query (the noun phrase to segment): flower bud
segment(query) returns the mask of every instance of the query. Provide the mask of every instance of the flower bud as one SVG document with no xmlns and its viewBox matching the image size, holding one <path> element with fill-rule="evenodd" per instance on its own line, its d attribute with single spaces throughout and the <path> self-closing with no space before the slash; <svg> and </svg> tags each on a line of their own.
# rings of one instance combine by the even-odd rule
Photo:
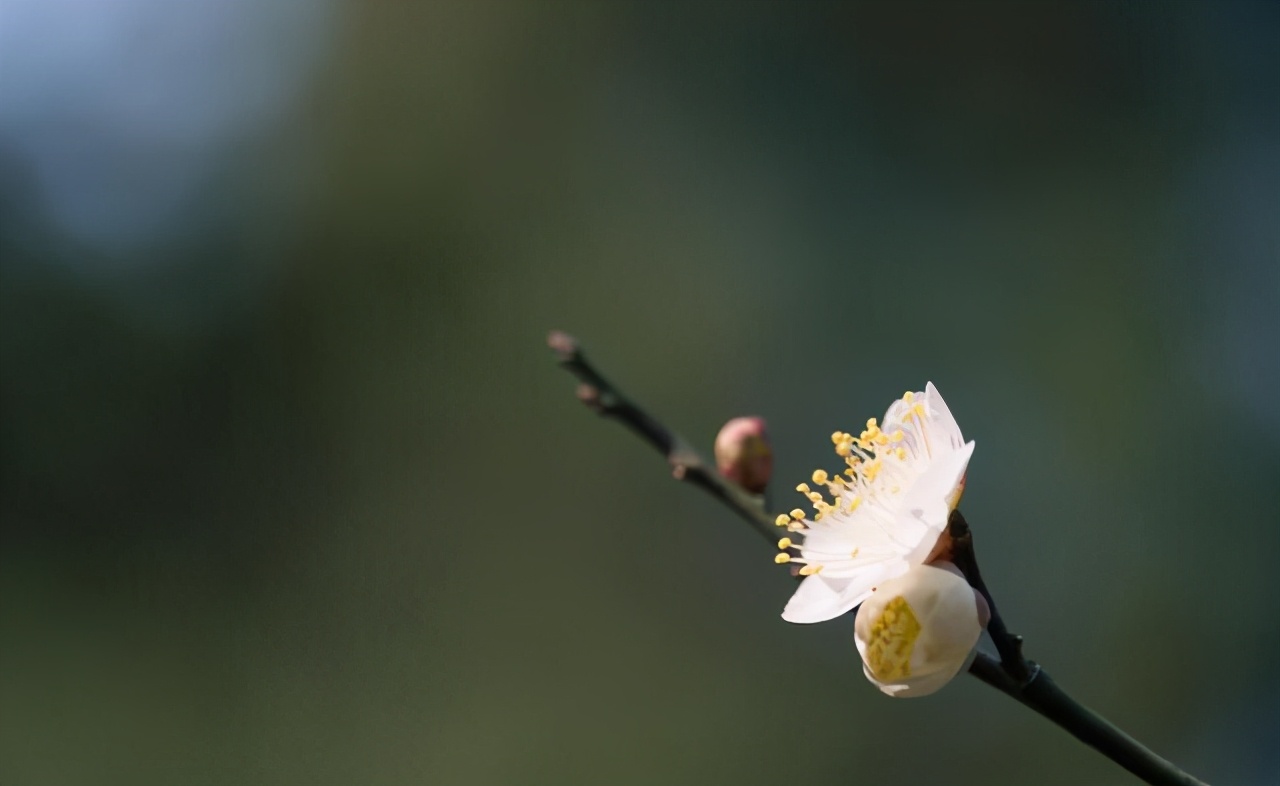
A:
<svg viewBox="0 0 1280 786">
<path fill-rule="evenodd" d="M 864 673 L 881 691 L 891 696 L 908 697 L 928 695 L 940 689 L 971 662 L 982 630 L 989 616 L 985 601 L 950 563 L 939 562 L 931 565 L 917 565 L 898 577 L 880 584 L 858 610 L 855 622 L 855 641 L 864 664 Z"/>
<path fill-rule="evenodd" d="M 742 417 L 731 420 L 722 427 L 714 442 L 714 454 L 719 473 L 751 493 L 760 494 L 765 490 L 770 479 L 773 466 L 773 458 L 765 421 L 758 417 Z"/>
</svg>

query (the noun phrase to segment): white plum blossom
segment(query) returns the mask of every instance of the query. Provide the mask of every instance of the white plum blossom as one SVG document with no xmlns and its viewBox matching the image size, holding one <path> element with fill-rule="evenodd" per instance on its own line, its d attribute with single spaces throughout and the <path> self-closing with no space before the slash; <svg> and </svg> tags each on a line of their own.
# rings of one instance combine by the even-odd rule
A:
<svg viewBox="0 0 1280 786">
<path fill-rule="evenodd" d="M 805 577 L 783 612 L 783 619 L 798 623 L 816 623 L 837 617 L 866 600 L 877 586 L 906 573 L 911 567 L 922 564 L 932 551 L 962 493 L 965 474 L 975 443 L 966 441 L 938 391 L 930 382 L 922 392 L 908 392 L 890 405 L 881 424 L 870 418 L 860 437 L 839 431 L 832 435 L 836 452 L 848 466 L 839 475 L 815 470 L 811 482 L 826 489 L 828 497 L 803 482 L 796 488 L 811 501 L 816 512 L 811 520 L 798 508 L 777 518 L 777 524 L 791 533 L 780 540 L 776 563 L 801 563 L 799 574 Z"/>
<path fill-rule="evenodd" d="M 986 603 L 953 566 L 946 563 L 914 566 L 901 576 L 882 583 L 860 607 L 855 619 L 855 640 L 868 679 L 887 695 L 898 697 L 914 697 L 927 695 L 939 690 L 971 662 L 989 612 Z"/>
</svg>

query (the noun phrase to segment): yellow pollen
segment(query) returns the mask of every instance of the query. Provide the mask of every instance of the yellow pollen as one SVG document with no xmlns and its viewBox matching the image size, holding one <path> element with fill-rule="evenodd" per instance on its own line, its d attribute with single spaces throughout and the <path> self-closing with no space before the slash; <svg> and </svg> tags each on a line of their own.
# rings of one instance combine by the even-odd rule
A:
<svg viewBox="0 0 1280 786">
<path fill-rule="evenodd" d="M 859 506 L 861 502 L 861 497 L 856 497 L 856 496 L 851 499 L 847 505 L 848 512 L 852 512 L 856 510 Z"/>
<path fill-rule="evenodd" d="M 868 481 L 874 481 L 880 472 L 882 467 L 882 462 L 880 458 L 876 458 L 864 466 L 863 473 Z"/>
<path fill-rule="evenodd" d="M 906 391 L 903 395 L 902 399 L 905 403 L 909 404 L 913 402 L 915 395 L 914 391 Z"/>
<path fill-rule="evenodd" d="M 801 509 L 797 508 L 790 511 L 789 514 L 792 518 L 798 521 L 802 521 L 805 517 L 805 512 Z"/>
<path fill-rule="evenodd" d="M 860 549 L 856 547 L 851 551 L 850 558 L 857 558 L 858 555 L 860 551 Z"/>
<path fill-rule="evenodd" d="M 903 440 L 905 436 L 904 432 L 900 429 L 898 429 L 890 436 L 890 440 L 894 442 L 898 442 Z"/>
<path fill-rule="evenodd" d="M 796 491 L 805 494 L 810 494 L 810 487 L 805 483 L 799 483 L 795 488 Z"/>
<path fill-rule="evenodd" d="M 816 484 L 823 485 L 827 483 L 829 479 L 827 472 L 821 469 L 818 469 L 813 472 L 811 479 Z"/>
<path fill-rule="evenodd" d="M 921 631 L 921 627 L 911 607 L 902 596 L 890 600 L 879 617 L 872 622 L 866 646 L 866 661 L 868 668 L 879 682 L 888 682 L 902 679 L 911 675 L 910 661 L 914 645 Z"/>
<path fill-rule="evenodd" d="M 787 526 L 790 522 L 790 517 L 785 514 L 781 514 L 776 517 L 775 521 L 775 525 L 780 527 Z"/>
<path fill-rule="evenodd" d="M 777 543 L 777 547 L 781 550 L 786 550 L 792 546 L 792 540 L 787 537 L 782 537 Z"/>
<path fill-rule="evenodd" d="M 845 457 L 850 456 L 852 452 L 852 448 L 850 443 L 840 443 L 835 450 L 836 454 Z"/>
<path fill-rule="evenodd" d="M 905 460 L 906 456 L 906 452 L 904 448 L 900 447 L 895 450 L 895 454 L 899 460 Z"/>
<path fill-rule="evenodd" d="M 799 570 L 800 575 L 806 576 L 818 574 L 822 570 L 823 566 L 821 565 L 807 565 Z"/>
<path fill-rule="evenodd" d="M 843 441 L 844 434 L 840 431 L 835 431 L 831 436 L 833 444 L 838 444 Z"/>
<path fill-rule="evenodd" d="M 776 564 L 785 564 L 791 560 L 791 556 L 784 552 L 785 553 L 780 553 L 775 556 L 774 560 Z"/>
<path fill-rule="evenodd" d="M 812 502 L 817 503 L 823 503 L 823 498 L 821 494 L 817 492 L 810 492 L 806 495 Z"/>
<path fill-rule="evenodd" d="M 877 428 L 877 419 L 873 417 L 868 419 L 866 423 L 866 426 L 869 430 Z"/>
</svg>

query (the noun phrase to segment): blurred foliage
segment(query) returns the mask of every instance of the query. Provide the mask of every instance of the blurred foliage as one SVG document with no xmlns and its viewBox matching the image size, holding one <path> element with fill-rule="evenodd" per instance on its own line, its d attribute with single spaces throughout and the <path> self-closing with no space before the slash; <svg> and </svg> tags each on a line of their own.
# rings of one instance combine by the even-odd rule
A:
<svg viewBox="0 0 1280 786">
<path fill-rule="evenodd" d="M 790 627 L 777 618 L 792 586 L 749 531 L 704 497 L 674 483 L 648 448 L 582 409 L 541 343 L 552 326 L 578 334 L 608 375 L 705 448 L 729 416 L 763 414 L 775 438 L 778 490 L 830 459 L 828 433 L 856 427 L 904 389 L 935 381 L 977 449 L 964 502 L 987 576 L 1009 622 L 1068 691 L 1211 783 L 1273 784 L 1280 776 L 1273 731 L 1280 726 L 1280 594 L 1275 592 L 1280 417 L 1264 390 L 1280 382 L 1280 54 L 1275 3 L 583 3 L 489 1 L 346 3 L 324 25 L 303 5 L 237 8 L 255 35 L 211 37 L 190 65 L 227 79 L 232 98 L 279 74 L 269 53 L 306 34 L 316 55 L 270 112 L 247 103 L 259 122 L 169 147 L 75 113 L 79 94 L 40 90 L 40 72 L 0 66 L 0 100 L 24 90 L 71 106 L 0 117 L 0 784 L 594 784 L 826 782 L 1128 784 L 1126 773 L 972 679 L 918 702 L 886 700 L 862 679 L 848 623 Z M 50 183 L 68 187 L 79 217 L 161 216 L 126 237 L 68 220 Z M 48 177 L 33 143 L 54 163 L 79 150 L 97 190 Z M 138 198 L 146 178 L 191 162 L 183 198 Z M 197 82 L 143 108 L 157 119 L 202 104 Z M 73 36 L 27 40 L 53 62 Z M 135 100 L 126 83 L 94 102 Z M 164 37 L 129 38 L 142 53 Z"/>
</svg>

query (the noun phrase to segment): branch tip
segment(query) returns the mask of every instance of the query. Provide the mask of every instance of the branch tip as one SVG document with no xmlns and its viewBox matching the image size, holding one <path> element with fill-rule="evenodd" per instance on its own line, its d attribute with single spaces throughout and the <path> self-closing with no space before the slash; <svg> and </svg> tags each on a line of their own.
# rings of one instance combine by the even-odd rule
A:
<svg viewBox="0 0 1280 786">
<path fill-rule="evenodd" d="M 580 344 L 574 337 L 562 331 L 552 329 L 547 338 L 547 346 L 563 361 L 574 359 L 580 353 Z"/>
</svg>

